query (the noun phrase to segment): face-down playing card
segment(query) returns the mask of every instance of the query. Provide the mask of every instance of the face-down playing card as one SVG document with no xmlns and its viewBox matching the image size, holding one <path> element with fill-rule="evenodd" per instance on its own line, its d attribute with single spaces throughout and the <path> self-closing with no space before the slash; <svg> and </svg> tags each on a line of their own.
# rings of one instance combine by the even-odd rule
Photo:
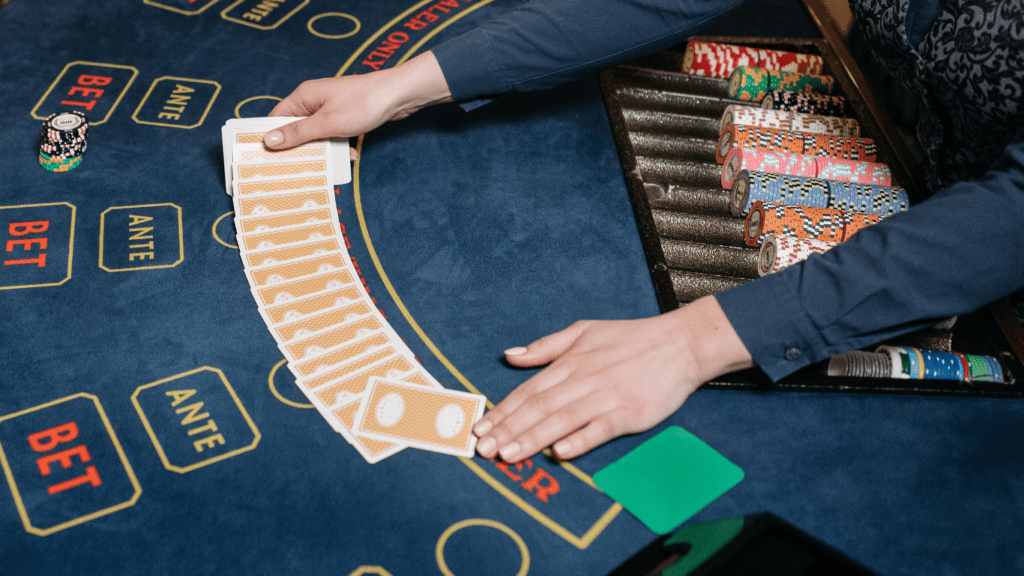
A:
<svg viewBox="0 0 1024 576">
<path fill-rule="evenodd" d="M 356 433 L 367 438 L 396 442 L 422 449 L 464 457 L 473 457 L 476 441 L 471 429 L 483 413 L 486 399 L 480 395 L 443 389 L 424 388 L 399 382 L 385 380 L 378 377 L 370 379 L 363 404 L 356 418 Z"/>
</svg>

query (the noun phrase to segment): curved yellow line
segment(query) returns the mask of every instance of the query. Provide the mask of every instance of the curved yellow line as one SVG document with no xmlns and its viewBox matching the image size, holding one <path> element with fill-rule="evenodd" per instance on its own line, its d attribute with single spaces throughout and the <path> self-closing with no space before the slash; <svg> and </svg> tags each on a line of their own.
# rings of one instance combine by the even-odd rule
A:
<svg viewBox="0 0 1024 576">
<path fill-rule="evenodd" d="M 401 58 L 397 61 L 396 66 L 402 64 L 414 54 L 428 41 L 441 31 L 456 21 L 481 7 L 493 2 L 493 0 L 482 0 L 444 22 L 425 36 L 410 48 L 408 52 Z"/>
<path fill-rule="evenodd" d="M 280 367 L 287 363 L 287 359 L 283 359 L 275 365 L 269 374 L 268 379 L 269 387 L 273 395 L 280 401 L 285 404 L 296 408 L 309 409 L 315 408 L 313 404 L 304 404 L 290 400 L 281 395 L 276 388 L 274 381 L 275 376 Z"/>
<path fill-rule="evenodd" d="M 418 324 L 402 301 L 386 273 L 376 252 L 369 234 L 361 202 L 360 173 L 364 135 L 360 135 L 356 142 L 357 158 L 353 165 L 352 180 L 356 213 L 367 250 L 384 285 L 405 319 L 431 352 L 468 391 L 483 395 L 444 355 Z M 494 479 L 470 459 L 460 458 L 463 463 L 499 492 L 541 523 L 580 549 L 586 548 L 622 510 L 622 506 L 617 503 L 610 507 L 583 537 L 578 537 L 535 509 Z M 348 60 L 335 76 L 341 76 L 361 52 L 388 28 L 415 10 L 432 0 L 423 0 L 400 14 L 368 39 Z M 438 27 L 418 42 L 399 60 L 399 64 L 407 60 L 428 40 L 465 14 L 461 13 Z M 562 468 L 589 486 L 600 491 L 592 477 L 568 462 L 558 462 Z M 483 0 L 464 13 L 489 3 L 494 0 Z M 486 405 L 491 409 L 495 405 L 488 398 Z M 544 449 L 544 455 L 552 456 L 550 449 Z"/>
<path fill-rule="evenodd" d="M 366 40 L 348 59 L 335 75 L 337 77 L 342 76 L 347 70 L 358 56 L 364 52 L 364 50 L 386 31 L 413 12 L 436 0 L 421 0 L 388 22 Z"/>
<path fill-rule="evenodd" d="M 361 22 L 355 17 L 347 13 L 335 12 L 325 12 L 311 18 L 307 24 L 307 29 L 316 36 L 326 39 L 341 39 L 350 37 L 356 34 L 361 28 Z M 326 34 L 316 31 L 313 27 L 313 23 L 318 20 L 328 16 L 337 16 L 347 18 L 351 20 L 355 23 L 355 27 L 352 31 L 342 34 Z"/>
<path fill-rule="evenodd" d="M 504 524 L 488 519 L 475 518 L 463 520 L 454 524 L 444 531 L 439 539 L 435 549 L 436 560 L 441 571 L 445 576 L 455 576 L 446 563 L 444 557 L 444 547 L 449 538 L 457 531 L 470 526 L 479 526 L 497 529 L 510 537 L 518 547 L 521 554 L 521 567 L 515 576 L 526 576 L 530 566 L 530 558 L 529 551 L 524 540 L 513 530 Z"/>
<path fill-rule="evenodd" d="M 218 234 L 216 229 L 219 223 L 226 217 L 235 214 L 232 210 L 220 216 L 217 220 L 215 220 L 211 229 L 213 237 L 221 244 L 229 248 L 234 249 L 238 249 L 238 246 L 230 244 L 221 239 Z"/>
<path fill-rule="evenodd" d="M 282 98 L 274 96 L 266 95 L 259 96 L 254 96 L 243 100 L 236 106 L 234 110 L 234 114 L 236 118 L 241 118 L 240 112 L 242 106 L 250 102 L 261 99 L 269 99 L 278 101 L 282 101 Z"/>
</svg>

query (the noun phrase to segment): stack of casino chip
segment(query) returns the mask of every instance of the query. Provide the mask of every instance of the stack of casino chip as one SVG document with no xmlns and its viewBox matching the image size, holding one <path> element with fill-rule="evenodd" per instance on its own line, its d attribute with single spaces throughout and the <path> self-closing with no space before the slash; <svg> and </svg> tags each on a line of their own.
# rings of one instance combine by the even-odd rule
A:
<svg viewBox="0 0 1024 576">
<path fill-rule="evenodd" d="M 737 177 L 730 194 L 730 209 L 734 216 L 746 216 L 754 202 L 760 201 L 778 204 L 795 204 L 803 206 L 829 207 L 829 190 L 827 181 L 813 178 L 744 170 Z"/>
<path fill-rule="evenodd" d="M 772 173 L 811 177 L 822 179 L 888 186 L 892 185 L 891 171 L 885 164 L 816 156 L 751 148 L 734 148 L 727 153 L 723 165 L 721 183 L 723 188 L 731 189 L 740 170 L 759 171 Z"/>
<path fill-rule="evenodd" d="M 734 69 L 741 66 L 748 66 L 808 74 L 820 74 L 823 68 L 823 60 L 820 56 L 767 49 L 759 49 L 736 45 L 699 41 L 692 41 L 687 44 L 682 67 L 684 73 L 720 78 L 727 78 Z"/>
<path fill-rule="evenodd" d="M 781 110 L 769 110 L 738 105 L 732 105 L 727 107 L 720 121 L 720 134 L 731 125 L 743 125 L 828 135 L 851 137 L 860 137 L 860 126 L 857 119 L 805 114 Z"/>
<path fill-rule="evenodd" d="M 829 197 L 829 206 L 842 210 L 876 214 L 887 216 L 909 209 L 909 198 L 906 191 L 900 188 L 838 181 L 828 181 Z"/>
<path fill-rule="evenodd" d="M 889 378 L 891 373 L 891 361 L 887 355 L 864 351 L 854 351 L 843 354 L 835 355 L 830 358 L 827 369 L 827 376 L 865 377 L 872 378 Z"/>
<path fill-rule="evenodd" d="M 750 148 L 817 156 L 874 162 L 877 158 L 877 147 L 873 140 L 868 138 L 833 136 L 734 124 L 726 128 L 721 134 L 716 151 L 716 162 L 722 164 L 731 150 L 738 148 Z"/>
<path fill-rule="evenodd" d="M 772 90 L 761 100 L 761 107 L 765 109 L 776 109 L 809 114 L 844 117 L 849 115 L 846 99 L 842 96 L 804 92 L 798 92 L 783 90 Z"/>
<path fill-rule="evenodd" d="M 899 188 L 840 182 L 800 176 L 794 176 L 757 171 L 740 170 L 731 189 L 729 202 L 732 213 L 737 216 L 748 214 L 752 204 L 759 200 L 773 203 L 834 208 L 839 210 L 888 216 L 909 209 L 909 199 L 905 190 Z"/>
<path fill-rule="evenodd" d="M 875 352 L 889 355 L 891 371 L 889 377 L 897 379 L 932 379 L 953 380 L 967 382 L 1005 382 L 1005 376 L 1001 365 L 996 358 L 989 356 L 958 353 L 898 346 L 881 346 Z"/>
<path fill-rule="evenodd" d="M 77 111 L 53 113 L 44 121 L 39 149 L 39 164 L 51 172 L 63 172 L 73 169 L 81 164 L 83 155 L 86 149 L 86 139 L 88 132 L 88 121 L 85 115 Z"/>
<path fill-rule="evenodd" d="M 789 266 L 805 260 L 815 253 L 822 254 L 840 243 L 800 238 L 777 237 L 769 234 L 761 245 L 758 256 L 758 274 L 762 276 L 777 272 Z"/>
<path fill-rule="evenodd" d="M 739 66 L 730 73 L 728 88 L 728 96 L 736 100 L 752 102 L 761 102 L 769 92 L 777 90 L 801 92 L 812 92 L 826 94 L 832 94 L 834 90 L 834 79 L 829 76 L 782 71 L 746 66 Z"/>
<path fill-rule="evenodd" d="M 888 166 L 882 163 L 816 156 L 817 171 L 816 177 L 828 180 L 846 182 L 851 182 L 859 184 L 871 184 L 879 186 L 892 186 L 892 174 Z"/>
<path fill-rule="evenodd" d="M 831 208 L 779 204 L 760 201 L 756 201 L 751 205 L 745 221 L 744 229 L 744 240 L 747 245 L 758 246 L 769 236 L 818 240 L 840 243 L 847 241 L 857 232 L 867 226 L 879 222 L 882 217 L 877 215 L 848 212 Z"/>
</svg>

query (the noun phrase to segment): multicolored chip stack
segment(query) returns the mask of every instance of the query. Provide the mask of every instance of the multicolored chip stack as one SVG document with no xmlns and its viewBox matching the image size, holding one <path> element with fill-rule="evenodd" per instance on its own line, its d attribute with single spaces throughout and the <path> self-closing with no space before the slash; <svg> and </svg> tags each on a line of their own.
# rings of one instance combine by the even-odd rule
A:
<svg viewBox="0 0 1024 576">
<path fill-rule="evenodd" d="M 834 79 L 829 76 L 782 71 L 746 66 L 740 66 L 733 70 L 729 76 L 728 97 L 742 101 L 761 102 L 769 92 L 776 90 L 830 94 L 834 91 Z"/>
<path fill-rule="evenodd" d="M 88 132 L 88 119 L 83 113 L 75 111 L 53 113 L 44 121 L 39 150 L 39 163 L 47 170 L 53 172 L 66 172 L 80 165 L 86 148 L 86 139 Z"/>
<path fill-rule="evenodd" d="M 857 119 L 806 114 L 782 110 L 769 110 L 741 105 L 732 105 L 727 107 L 722 116 L 720 123 L 720 134 L 728 127 L 734 125 L 743 125 L 811 133 L 851 137 L 860 137 L 860 125 Z"/>
<path fill-rule="evenodd" d="M 721 184 L 724 189 L 731 189 L 740 170 L 759 171 L 780 174 L 784 174 L 883 186 L 892 186 L 891 170 L 885 164 L 816 156 L 753 148 L 733 148 L 726 155 L 723 165 Z"/>
<path fill-rule="evenodd" d="M 773 109 L 820 115 L 845 117 L 849 115 L 846 100 L 843 96 L 781 90 L 773 90 L 762 99 L 761 104 L 762 109 Z"/>
<path fill-rule="evenodd" d="M 682 67 L 684 73 L 720 78 L 727 78 L 734 69 L 741 66 L 747 66 L 811 74 L 820 74 L 823 68 L 823 60 L 820 56 L 768 49 L 760 49 L 736 45 L 699 41 L 692 41 L 687 44 Z"/>
<path fill-rule="evenodd" d="M 822 157 L 816 157 L 817 171 L 815 176 L 823 179 L 862 184 L 871 184 L 879 186 L 892 186 L 892 174 L 888 166 L 882 163 Z"/>
<path fill-rule="evenodd" d="M 716 162 L 722 164 L 731 150 L 738 148 L 750 148 L 817 156 L 874 162 L 877 158 L 877 145 L 869 138 L 834 136 L 822 134 L 815 134 L 751 126 L 733 125 L 726 128 L 721 134 L 716 152 Z"/>
<path fill-rule="evenodd" d="M 996 358 L 989 356 L 920 349 L 912 347 L 890 346 L 881 346 L 875 352 L 888 355 L 891 363 L 890 378 L 903 379 L 932 379 L 955 380 L 969 382 L 1004 382 L 1004 375 L 1001 364 Z"/>
<path fill-rule="evenodd" d="M 782 204 L 797 204 L 803 206 L 829 207 L 829 182 L 820 179 L 769 173 L 760 171 L 749 171 L 743 170 L 738 176 L 733 186 L 730 197 L 730 209 L 734 216 L 745 216 L 749 211 L 753 202 L 760 201 Z"/>
<path fill-rule="evenodd" d="M 846 211 L 852 211 L 876 214 L 888 216 L 908 209 L 910 205 L 907 192 L 901 188 L 836 181 L 827 181 L 830 207 Z"/>
<path fill-rule="evenodd" d="M 758 246 L 770 235 L 777 237 L 802 238 L 842 243 L 848 240 L 857 232 L 870 225 L 876 223 L 882 219 L 880 215 L 848 212 L 832 208 L 777 204 L 769 202 L 757 201 L 752 203 L 744 225 L 744 240 L 747 245 Z"/>
<path fill-rule="evenodd" d="M 758 257 L 758 274 L 762 276 L 777 272 L 789 266 L 805 260 L 814 253 L 822 254 L 840 243 L 800 238 L 777 237 L 769 234 L 761 245 Z"/>
</svg>

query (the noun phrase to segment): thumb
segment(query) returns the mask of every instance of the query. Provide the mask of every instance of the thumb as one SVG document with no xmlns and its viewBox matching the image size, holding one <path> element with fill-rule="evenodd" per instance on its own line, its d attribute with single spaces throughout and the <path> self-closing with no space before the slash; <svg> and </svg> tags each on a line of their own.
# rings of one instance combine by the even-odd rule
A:
<svg viewBox="0 0 1024 576">
<path fill-rule="evenodd" d="M 563 330 L 544 337 L 533 342 L 526 347 L 517 347 L 506 350 L 504 354 L 507 361 L 511 364 L 518 367 L 531 367 L 550 363 L 566 352 L 579 338 L 588 326 L 587 322 L 579 321 Z"/>
<path fill-rule="evenodd" d="M 284 149 L 294 147 L 316 139 L 326 138 L 332 135 L 327 123 L 318 118 L 318 113 L 312 116 L 301 119 L 268 132 L 264 137 L 264 142 L 267 147 L 273 149 Z"/>
</svg>

